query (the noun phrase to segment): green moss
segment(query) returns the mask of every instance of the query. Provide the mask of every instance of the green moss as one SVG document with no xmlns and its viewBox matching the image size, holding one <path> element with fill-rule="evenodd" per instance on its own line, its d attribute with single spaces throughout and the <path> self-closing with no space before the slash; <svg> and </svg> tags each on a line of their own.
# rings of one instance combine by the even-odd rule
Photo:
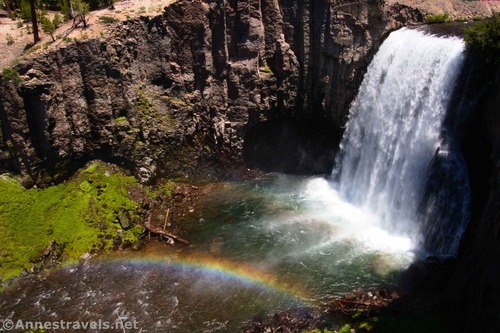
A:
<svg viewBox="0 0 500 333">
<path fill-rule="evenodd" d="M 128 130 L 132 129 L 132 128 L 127 118 L 123 116 L 123 117 L 116 118 L 115 121 L 116 125 L 123 129 L 128 129 Z"/>
<path fill-rule="evenodd" d="M 136 98 L 135 105 L 137 110 L 142 116 L 143 121 L 145 121 L 150 114 L 155 111 L 155 110 L 154 106 L 150 103 L 146 96 L 145 91 L 145 86 L 142 82 L 136 87 L 135 94 Z"/>
<path fill-rule="evenodd" d="M 14 146 L 11 140 L 7 140 L 5 143 L 7 147 L 10 150 L 8 151 L 12 151 L 14 150 Z"/>
<path fill-rule="evenodd" d="M 261 67 L 260 70 L 262 72 L 270 74 L 274 74 L 273 73 L 270 67 L 266 66 L 265 67 Z"/>
<path fill-rule="evenodd" d="M 33 259 L 38 258 L 51 239 L 65 246 L 65 254 L 69 260 L 76 260 L 84 253 L 92 250 L 113 248 L 112 241 L 121 227 L 117 219 L 120 213 L 127 212 L 132 219 L 139 220 L 138 204 L 130 198 L 129 191 L 134 188 L 143 189 L 133 177 L 111 171 L 104 163 L 95 163 L 66 183 L 42 189 L 26 189 L 10 178 L 0 177 L 0 233 L 3 237 L 0 247 L 0 279 L 4 281 L 17 275 L 32 266 Z M 123 232 L 123 239 L 132 243 L 136 241 L 143 230 L 139 224 Z"/>
<path fill-rule="evenodd" d="M 85 173 L 95 173 L 100 164 L 99 162 L 95 162 L 83 171 Z"/>
<path fill-rule="evenodd" d="M 172 191 L 173 191 L 176 185 L 176 183 L 171 181 L 165 182 L 167 183 L 162 184 L 158 190 L 158 192 L 162 195 L 169 197 L 172 195 Z"/>
</svg>

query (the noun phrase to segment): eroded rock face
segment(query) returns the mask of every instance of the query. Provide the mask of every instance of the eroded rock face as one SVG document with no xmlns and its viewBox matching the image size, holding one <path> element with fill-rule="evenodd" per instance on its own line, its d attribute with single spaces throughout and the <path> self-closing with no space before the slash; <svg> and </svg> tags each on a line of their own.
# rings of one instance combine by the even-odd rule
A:
<svg viewBox="0 0 500 333">
<path fill-rule="evenodd" d="M 488 64 L 481 58 L 473 59 L 475 74 L 474 88 L 478 90 L 479 101 L 472 111 L 465 143 L 465 156 L 467 160 L 473 193 L 472 210 L 472 218 L 461 245 L 461 250 L 454 270 L 448 283 L 443 297 L 456 332 L 468 332 L 475 331 L 492 332 L 498 330 L 500 323 L 500 317 L 498 311 L 498 300 L 500 296 L 500 260 L 500 124 L 500 65 L 492 63 Z"/>
<path fill-rule="evenodd" d="M 15 67 L 23 81 L 18 83 L 2 79 L 0 85 L 1 156 L 0 168 L 22 173 L 40 184 L 62 179 L 88 160 L 98 158 L 125 166 L 131 170 L 145 183 L 159 176 L 218 175 L 243 163 L 244 137 L 267 121 L 290 121 L 306 135 L 299 144 L 306 155 L 314 142 L 308 139 L 308 126 L 333 138 L 325 141 L 325 151 L 316 152 L 309 160 L 331 155 L 350 104 L 371 58 L 388 32 L 402 25 L 424 19 L 420 13 L 400 6 L 385 6 L 382 0 L 356 1 L 329 0 L 289 1 L 267 0 L 235 1 L 185 0 L 169 6 L 161 17 L 136 19 L 121 23 L 110 32 L 106 39 L 81 41 L 62 47 L 58 51 L 20 63 Z M 259 144 L 269 145 L 271 154 L 279 148 L 270 144 L 274 134 L 263 132 Z M 263 151 L 258 147 L 253 147 L 245 156 L 250 162 Z M 301 166 L 299 160 L 295 171 L 310 168 L 307 163 Z"/>
</svg>

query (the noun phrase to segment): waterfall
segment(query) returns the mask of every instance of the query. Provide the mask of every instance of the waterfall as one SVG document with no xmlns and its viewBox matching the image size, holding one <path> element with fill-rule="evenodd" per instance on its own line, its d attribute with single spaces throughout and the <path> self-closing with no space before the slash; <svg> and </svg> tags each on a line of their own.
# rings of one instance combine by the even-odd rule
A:
<svg viewBox="0 0 500 333">
<path fill-rule="evenodd" d="M 356 99 L 352 105 L 333 175 L 335 186 L 344 199 L 377 216 L 380 226 L 395 234 L 401 234 L 416 240 L 427 254 L 446 256 L 456 253 L 461 234 L 468 219 L 468 183 L 463 161 L 450 142 L 452 138 L 447 132 L 444 125 L 455 83 L 462 69 L 464 44 L 461 39 L 431 36 L 419 31 L 405 28 L 390 34 L 377 53 L 369 67 Z"/>
</svg>

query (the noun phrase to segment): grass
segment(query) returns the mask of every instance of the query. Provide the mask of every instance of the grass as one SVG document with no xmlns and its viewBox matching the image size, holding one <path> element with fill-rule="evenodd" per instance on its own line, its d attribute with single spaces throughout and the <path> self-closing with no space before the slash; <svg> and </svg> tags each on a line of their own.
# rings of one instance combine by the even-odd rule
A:
<svg viewBox="0 0 500 333">
<path fill-rule="evenodd" d="M 109 170 L 106 164 L 95 163 L 88 168 L 82 171 L 66 183 L 42 189 L 26 189 L 18 184 L 16 180 L 4 176 L 0 177 L 0 233 L 3 237 L 0 246 L 0 280 L 5 281 L 18 275 L 24 270 L 31 268 L 34 259 L 38 258 L 47 245 L 52 240 L 64 245 L 64 256 L 71 261 L 76 260 L 85 252 L 111 249 L 113 240 L 121 226 L 117 220 L 118 216 L 127 211 L 132 220 L 139 220 L 139 206 L 128 194 L 130 189 L 142 190 L 141 186 L 133 177 Z M 123 232 L 123 241 L 136 242 L 142 231 L 142 227 L 136 223 L 132 228 Z"/>
<path fill-rule="evenodd" d="M 116 18 L 108 16 L 99 16 L 99 21 L 104 24 L 110 24 L 114 23 L 118 21 Z"/>
</svg>

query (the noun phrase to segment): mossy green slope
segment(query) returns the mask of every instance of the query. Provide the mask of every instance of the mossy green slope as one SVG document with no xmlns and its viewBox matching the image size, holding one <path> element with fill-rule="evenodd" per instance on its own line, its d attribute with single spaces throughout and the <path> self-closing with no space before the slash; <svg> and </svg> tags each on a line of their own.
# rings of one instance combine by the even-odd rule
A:
<svg viewBox="0 0 500 333">
<path fill-rule="evenodd" d="M 67 259 L 74 260 L 78 258 L 84 253 L 93 250 L 104 250 L 112 248 L 117 232 L 121 227 L 117 219 L 120 214 L 127 214 L 131 220 L 139 221 L 140 208 L 139 203 L 131 199 L 131 192 L 144 192 L 143 188 L 133 177 L 124 175 L 117 171 L 112 171 L 105 163 L 95 163 L 88 168 L 82 171 L 66 183 L 42 189 L 25 189 L 13 179 L 4 176 L 0 177 L 0 234 L 2 238 L 0 245 L 0 279 L 4 281 L 17 275 L 33 266 L 32 262 L 38 258 L 51 240 L 65 246 L 64 254 Z M 137 223 L 130 229 L 123 232 L 123 240 L 133 242 L 137 240 L 143 228 Z"/>
</svg>

